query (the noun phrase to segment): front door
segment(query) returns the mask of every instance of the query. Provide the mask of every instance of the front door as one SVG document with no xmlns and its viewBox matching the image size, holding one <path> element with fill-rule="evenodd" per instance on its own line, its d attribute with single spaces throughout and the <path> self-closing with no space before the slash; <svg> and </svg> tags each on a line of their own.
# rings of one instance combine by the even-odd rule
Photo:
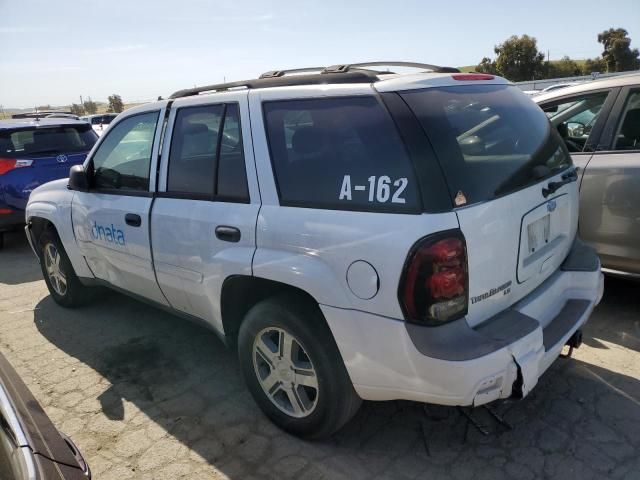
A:
<svg viewBox="0 0 640 480">
<path fill-rule="evenodd" d="M 595 246 L 605 267 L 625 272 L 640 274 L 640 183 L 640 88 L 626 88 L 621 92 L 604 131 L 610 133 L 601 140 L 601 147 L 593 156 L 588 165 L 584 175 L 581 193 L 581 232 L 583 239 Z"/>
<path fill-rule="evenodd" d="M 96 277 L 126 291 L 163 304 L 168 304 L 156 282 L 153 269 L 150 242 L 149 218 L 155 181 L 155 166 L 164 108 L 127 115 L 113 125 L 85 165 L 90 178 L 90 188 L 88 192 L 77 192 L 73 199 L 72 212 L 74 231 L 79 246 L 89 266 Z"/>
</svg>

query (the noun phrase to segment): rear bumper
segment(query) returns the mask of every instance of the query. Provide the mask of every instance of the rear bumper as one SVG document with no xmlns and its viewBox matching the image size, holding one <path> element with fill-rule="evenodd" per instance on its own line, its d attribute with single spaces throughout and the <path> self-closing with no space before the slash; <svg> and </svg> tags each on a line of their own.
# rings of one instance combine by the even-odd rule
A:
<svg viewBox="0 0 640 480">
<path fill-rule="evenodd" d="M 355 389 L 363 399 L 374 400 L 403 399 L 447 405 L 480 405 L 497 399 L 510 397 L 514 393 L 526 395 L 558 356 L 566 342 L 587 320 L 603 294 L 603 277 L 597 257 L 590 257 L 590 262 L 583 261 L 566 264 L 529 295 L 505 311 L 474 328 L 469 327 L 464 319 L 439 327 L 423 327 L 397 320 L 357 311 L 321 306 L 336 340 Z M 513 392 L 516 379 L 519 386 L 519 392 Z"/>
</svg>

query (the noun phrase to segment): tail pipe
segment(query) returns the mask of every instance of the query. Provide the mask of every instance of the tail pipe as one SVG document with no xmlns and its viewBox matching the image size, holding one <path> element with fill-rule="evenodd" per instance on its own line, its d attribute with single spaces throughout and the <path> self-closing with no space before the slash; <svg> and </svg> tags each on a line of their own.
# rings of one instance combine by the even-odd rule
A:
<svg viewBox="0 0 640 480">
<path fill-rule="evenodd" d="M 567 354 L 561 354 L 560 357 L 565 358 L 571 358 L 574 348 L 576 349 L 580 347 L 582 343 L 582 339 L 583 335 L 582 330 L 579 329 L 568 339 L 565 345 L 569 347 Z"/>
</svg>

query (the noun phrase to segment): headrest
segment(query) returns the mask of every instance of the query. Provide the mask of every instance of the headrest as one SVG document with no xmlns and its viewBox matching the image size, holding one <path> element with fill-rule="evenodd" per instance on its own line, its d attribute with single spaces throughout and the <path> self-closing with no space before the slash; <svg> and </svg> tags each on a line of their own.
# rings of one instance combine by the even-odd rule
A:
<svg viewBox="0 0 640 480">
<path fill-rule="evenodd" d="M 633 140 L 640 140 L 640 109 L 634 109 L 628 111 L 621 129 L 621 133 L 628 139 Z"/>
<path fill-rule="evenodd" d="M 299 154 L 309 154 L 316 153 L 321 151 L 325 141 L 325 135 L 323 130 L 319 128 L 310 126 L 297 129 L 292 138 L 292 147 L 295 152 Z"/>
<path fill-rule="evenodd" d="M 183 129 L 183 134 L 187 135 L 200 134 L 210 132 L 206 124 L 200 123 L 187 123 Z"/>
</svg>

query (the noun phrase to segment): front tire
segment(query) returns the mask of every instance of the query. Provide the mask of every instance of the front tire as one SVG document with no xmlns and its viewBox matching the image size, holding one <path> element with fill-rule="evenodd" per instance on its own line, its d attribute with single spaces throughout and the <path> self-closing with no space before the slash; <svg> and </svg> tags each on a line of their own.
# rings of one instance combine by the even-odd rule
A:
<svg viewBox="0 0 640 480">
<path fill-rule="evenodd" d="M 357 411 L 361 402 L 353 387 L 335 342 L 319 308 L 305 299 L 295 295 L 283 295 L 257 303 L 247 314 L 241 326 L 238 341 L 239 358 L 244 377 L 252 396 L 266 415 L 278 426 L 289 433 L 306 438 L 320 438 L 329 436 L 341 428 Z"/>
<path fill-rule="evenodd" d="M 73 308 L 86 304 L 92 297 L 92 290 L 81 283 L 76 274 L 57 234 L 52 229 L 48 229 L 41 235 L 39 243 L 40 247 L 40 263 L 45 282 L 54 301 L 60 305 L 69 308 Z"/>
</svg>

